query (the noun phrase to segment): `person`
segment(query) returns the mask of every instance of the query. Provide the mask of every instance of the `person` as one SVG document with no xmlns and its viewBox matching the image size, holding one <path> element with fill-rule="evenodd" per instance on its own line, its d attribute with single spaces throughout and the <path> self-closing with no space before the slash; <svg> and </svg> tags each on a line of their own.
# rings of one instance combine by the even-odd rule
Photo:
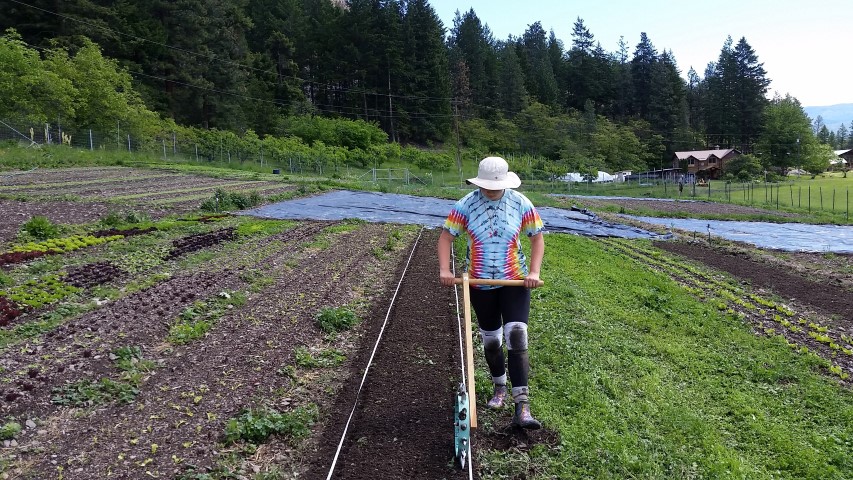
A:
<svg viewBox="0 0 853 480">
<path fill-rule="evenodd" d="M 467 183 L 479 187 L 456 202 L 446 220 L 438 242 L 438 254 L 441 285 L 454 286 L 454 275 L 450 268 L 451 249 L 454 238 L 463 233 L 467 234 L 467 260 L 470 278 L 523 280 L 524 286 L 490 286 L 472 285 L 470 297 L 478 322 L 486 359 L 494 385 L 494 393 L 487 406 L 492 409 L 501 409 L 507 398 L 507 369 L 512 383 L 511 395 L 515 405 L 513 424 L 526 429 L 538 429 L 542 424 L 532 416 L 529 402 L 528 321 L 531 295 L 529 289 L 538 286 L 541 266 L 544 253 L 543 223 L 536 209 L 527 197 L 515 190 L 521 183 L 519 177 L 509 170 L 507 162 L 501 157 L 487 157 L 480 162 L 477 177 L 468 179 Z M 529 270 L 520 240 L 521 233 L 530 237 L 531 249 Z M 506 365 L 503 347 L 504 338 L 507 346 Z"/>
<path fill-rule="evenodd" d="M 684 181 L 684 176 L 683 174 L 679 176 L 678 185 L 678 189 L 680 195 L 683 191 Z"/>
</svg>

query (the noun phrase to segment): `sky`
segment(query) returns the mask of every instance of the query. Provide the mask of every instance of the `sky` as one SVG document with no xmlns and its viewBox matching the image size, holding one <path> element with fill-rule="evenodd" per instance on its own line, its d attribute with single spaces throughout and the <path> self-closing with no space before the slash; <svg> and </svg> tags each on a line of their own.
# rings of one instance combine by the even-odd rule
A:
<svg viewBox="0 0 853 480">
<path fill-rule="evenodd" d="M 691 65 L 702 78 L 708 63 L 717 60 L 727 36 L 731 36 L 736 44 L 742 36 L 754 50 L 772 82 L 767 96 L 791 94 L 804 106 L 823 106 L 853 102 L 853 0 L 668 0 L 589 0 L 581 2 L 566 0 L 428 0 L 449 32 L 457 10 L 463 13 L 473 8 L 481 22 L 488 25 L 495 39 L 504 40 L 510 35 L 520 37 L 530 24 L 539 20 L 546 31 L 551 31 L 570 49 L 574 22 L 580 17 L 587 28 L 607 52 L 617 52 L 620 36 L 624 36 L 631 56 L 644 31 L 658 51 L 671 50 L 684 78 Z"/>
</svg>

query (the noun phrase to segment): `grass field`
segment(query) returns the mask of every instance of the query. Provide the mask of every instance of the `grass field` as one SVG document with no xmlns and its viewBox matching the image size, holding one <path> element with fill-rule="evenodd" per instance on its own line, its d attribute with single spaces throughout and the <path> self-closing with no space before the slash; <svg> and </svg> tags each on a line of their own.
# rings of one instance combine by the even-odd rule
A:
<svg viewBox="0 0 853 480">
<path fill-rule="evenodd" d="M 819 363 L 813 356 L 798 354 L 777 337 L 756 337 L 742 320 L 698 300 L 666 276 L 604 250 L 598 242 L 575 236 L 549 235 L 543 272 L 546 288 L 535 290 L 530 322 L 533 408 L 562 438 L 558 449 L 534 448 L 531 452 L 489 452 L 484 459 L 484 478 L 644 478 L 844 479 L 853 477 L 853 393 L 818 372 Z M 488 380 L 483 377 L 481 397 L 488 394 Z"/>
</svg>

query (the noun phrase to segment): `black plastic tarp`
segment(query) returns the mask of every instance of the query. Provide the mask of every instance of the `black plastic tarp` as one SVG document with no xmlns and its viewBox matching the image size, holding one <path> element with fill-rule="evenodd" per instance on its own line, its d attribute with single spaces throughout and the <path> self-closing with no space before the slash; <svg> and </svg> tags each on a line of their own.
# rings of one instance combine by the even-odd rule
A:
<svg viewBox="0 0 853 480">
<path fill-rule="evenodd" d="M 325 194 L 281 202 L 241 212 L 242 214 L 265 218 L 335 220 L 355 218 L 373 222 L 382 222 L 425 225 L 431 227 L 437 227 L 442 225 L 455 201 L 426 197 L 358 191 L 334 191 Z M 549 207 L 537 207 L 548 232 L 570 233 L 579 235 L 628 238 L 661 238 L 660 235 L 641 229 L 625 225 L 603 222 L 591 214 Z"/>
</svg>

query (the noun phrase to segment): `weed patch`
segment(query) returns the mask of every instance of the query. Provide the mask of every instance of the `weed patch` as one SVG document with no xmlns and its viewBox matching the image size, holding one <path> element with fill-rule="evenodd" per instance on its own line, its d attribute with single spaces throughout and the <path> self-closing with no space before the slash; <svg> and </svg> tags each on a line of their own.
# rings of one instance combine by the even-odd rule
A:
<svg viewBox="0 0 853 480">
<path fill-rule="evenodd" d="M 310 427 L 313 423 L 317 415 L 317 409 L 313 405 L 306 407 L 300 407 L 292 411 L 283 413 L 270 409 L 251 409 L 245 410 L 238 416 L 229 420 L 226 425 L 224 434 L 226 443 L 232 444 L 241 441 L 247 442 L 255 445 L 264 443 L 270 436 L 275 435 L 294 441 L 306 437 L 310 432 Z"/>
<path fill-rule="evenodd" d="M 337 308 L 326 308 L 321 311 L 317 317 L 318 326 L 326 333 L 335 333 L 347 330 L 357 324 L 359 320 L 354 311 L 344 307 Z"/>
<path fill-rule="evenodd" d="M 197 301 L 187 308 L 179 315 L 178 320 L 170 329 L 168 341 L 176 345 L 185 344 L 203 337 L 228 310 L 244 304 L 246 300 L 245 295 L 239 292 L 221 292 L 215 297 L 205 301 Z"/>
</svg>

